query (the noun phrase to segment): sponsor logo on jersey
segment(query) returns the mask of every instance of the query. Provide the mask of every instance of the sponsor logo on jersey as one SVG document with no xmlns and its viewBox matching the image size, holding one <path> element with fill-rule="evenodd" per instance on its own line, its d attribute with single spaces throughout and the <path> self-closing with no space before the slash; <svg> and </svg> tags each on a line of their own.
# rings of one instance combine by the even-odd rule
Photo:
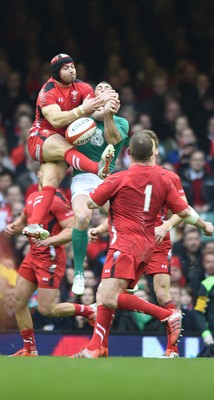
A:
<svg viewBox="0 0 214 400">
<path fill-rule="evenodd" d="M 91 137 L 90 141 L 92 145 L 100 147 L 104 144 L 105 141 L 103 135 L 102 129 L 98 128 L 97 127 L 94 133 Z"/>
</svg>

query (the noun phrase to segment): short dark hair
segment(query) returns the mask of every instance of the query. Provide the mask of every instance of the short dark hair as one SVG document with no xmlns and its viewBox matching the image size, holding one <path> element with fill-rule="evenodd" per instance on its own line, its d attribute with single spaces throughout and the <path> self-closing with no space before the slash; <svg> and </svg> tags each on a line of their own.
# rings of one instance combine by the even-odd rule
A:
<svg viewBox="0 0 214 400">
<path fill-rule="evenodd" d="M 142 131 L 133 134 L 130 140 L 129 146 L 130 150 L 130 154 L 135 161 L 149 161 L 151 157 L 153 154 L 153 142 L 149 135 L 142 130 Z"/>
<path fill-rule="evenodd" d="M 158 149 L 159 144 L 159 140 L 157 135 L 154 131 L 150 130 L 145 130 L 144 128 L 143 132 L 144 132 L 148 135 L 149 135 L 152 140 L 154 141 L 156 149 L 157 147 Z"/>
</svg>

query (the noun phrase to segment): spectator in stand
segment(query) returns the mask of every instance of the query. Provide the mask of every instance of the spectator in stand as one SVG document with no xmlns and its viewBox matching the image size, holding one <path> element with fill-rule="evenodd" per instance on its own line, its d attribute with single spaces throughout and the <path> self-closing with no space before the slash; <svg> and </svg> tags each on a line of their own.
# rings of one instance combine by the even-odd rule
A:
<svg viewBox="0 0 214 400">
<path fill-rule="evenodd" d="M 201 265 L 202 252 L 201 247 L 201 235 L 198 229 L 193 226 L 191 230 L 188 226 L 188 230 L 184 232 L 181 246 L 177 247 L 177 252 L 176 247 L 173 243 L 172 254 L 178 256 L 181 262 L 182 267 L 182 271 L 187 283 L 193 291 L 194 295 L 196 294 L 198 289 L 200 285 L 200 281 L 204 278 L 204 274 L 203 269 Z"/>
<path fill-rule="evenodd" d="M 196 209 L 197 212 L 201 213 L 203 212 L 214 211 L 214 178 L 211 174 L 209 165 L 206 163 L 205 152 L 198 150 L 194 150 L 190 156 L 189 165 L 188 167 L 184 168 L 183 172 L 180 175 L 182 182 L 187 198 L 189 204 Z"/>
<path fill-rule="evenodd" d="M 24 198 L 22 193 L 21 190 L 20 186 L 14 183 L 8 187 L 6 193 L 6 198 L 7 202 L 10 204 L 11 208 L 15 201 L 24 202 Z"/>
<path fill-rule="evenodd" d="M 27 114 L 21 114 L 18 118 L 16 124 L 16 126 L 18 131 L 19 137 L 17 146 L 13 148 L 13 149 L 10 156 L 14 166 L 16 167 L 16 171 L 20 173 L 24 168 L 26 160 L 26 156 L 27 150 L 26 148 L 27 144 L 27 139 L 29 130 L 32 124 L 32 120 L 31 117 Z"/>
<path fill-rule="evenodd" d="M 0 233 L 4 229 L 7 224 L 11 221 L 12 215 L 11 208 L 8 202 L 7 201 L 7 191 L 9 187 L 13 182 L 13 176 L 10 170 L 6 169 L 3 169 L 0 173 Z"/>
<path fill-rule="evenodd" d="M 197 295 L 196 303 L 194 308 L 197 325 L 200 331 L 200 333 L 206 346 L 214 344 L 214 252 L 213 251 L 207 252 L 203 255 L 203 266 L 205 274 L 205 279 L 201 283 Z"/>
<path fill-rule="evenodd" d="M 183 306 L 182 302 L 183 298 L 182 293 L 183 289 L 178 285 L 174 284 L 172 284 L 170 290 L 171 296 L 173 301 L 177 308 L 181 310 L 183 314 L 182 324 L 185 334 L 195 332 L 197 331 L 197 327 L 195 322 L 195 318 L 193 309 L 189 309 L 185 306 Z"/>
<path fill-rule="evenodd" d="M 185 286 L 186 282 L 185 278 L 182 271 L 182 267 L 180 259 L 176 256 L 172 256 L 170 261 L 171 267 L 171 283 L 174 284 L 175 284 L 182 288 Z"/>
<path fill-rule="evenodd" d="M 27 101 L 25 102 L 30 102 L 29 98 L 28 98 L 27 94 L 23 88 L 22 83 L 22 79 L 21 74 L 17 71 L 14 70 L 9 72 L 6 84 L 6 88 L 4 92 L 0 98 L 0 109 L 4 111 L 2 113 L 3 117 L 3 121 L 7 123 L 14 117 L 17 106 L 22 102 Z"/>
<path fill-rule="evenodd" d="M 62 302 L 75 302 L 76 300 L 76 295 L 72 292 L 72 288 L 74 277 L 74 268 L 72 267 L 67 267 L 63 278 L 60 285 L 60 297 Z"/>
<path fill-rule="evenodd" d="M 14 170 L 14 165 L 9 157 L 8 152 L 8 148 L 6 138 L 3 134 L 0 134 L 0 169 L 2 169 L 6 168 L 13 172 Z"/>
<path fill-rule="evenodd" d="M 192 129 L 188 127 L 185 127 L 186 121 L 185 121 L 182 116 L 183 121 L 178 122 L 178 118 L 177 120 L 176 137 L 176 149 L 169 152 L 166 158 L 166 160 L 175 164 L 177 170 L 182 166 L 189 161 L 189 157 L 191 153 L 197 146 L 197 139 Z M 178 128 L 178 125 L 183 125 L 183 128 Z"/>
</svg>

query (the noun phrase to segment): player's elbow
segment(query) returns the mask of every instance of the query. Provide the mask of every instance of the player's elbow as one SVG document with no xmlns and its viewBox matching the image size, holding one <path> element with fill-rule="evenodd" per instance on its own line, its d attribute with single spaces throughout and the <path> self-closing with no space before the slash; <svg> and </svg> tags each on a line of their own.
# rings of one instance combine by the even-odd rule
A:
<svg viewBox="0 0 214 400">
<path fill-rule="evenodd" d="M 183 219 L 189 217 L 191 214 L 191 209 L 189 205 L 188 207 L 183 210 L 182 212 L 178 213 L 178 216 Z"/>
</svg>

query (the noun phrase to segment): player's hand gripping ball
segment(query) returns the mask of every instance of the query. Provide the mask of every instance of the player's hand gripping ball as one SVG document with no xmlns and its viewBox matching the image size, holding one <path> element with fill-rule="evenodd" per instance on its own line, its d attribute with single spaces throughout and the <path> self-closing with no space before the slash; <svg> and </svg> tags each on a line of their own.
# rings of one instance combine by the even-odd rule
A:
<svg viewBox="0 0 214 400">
<path fill-rule="evenodd" d="M 76 120 L 69 125 L 66 130 L 65 135 L 67 142 L 73 145 L 79 146 L 83 145 L 89 141 L 96 128 L 96 124 L 94 120 L 90 118 L 83 117 Z"/>
</svg>

